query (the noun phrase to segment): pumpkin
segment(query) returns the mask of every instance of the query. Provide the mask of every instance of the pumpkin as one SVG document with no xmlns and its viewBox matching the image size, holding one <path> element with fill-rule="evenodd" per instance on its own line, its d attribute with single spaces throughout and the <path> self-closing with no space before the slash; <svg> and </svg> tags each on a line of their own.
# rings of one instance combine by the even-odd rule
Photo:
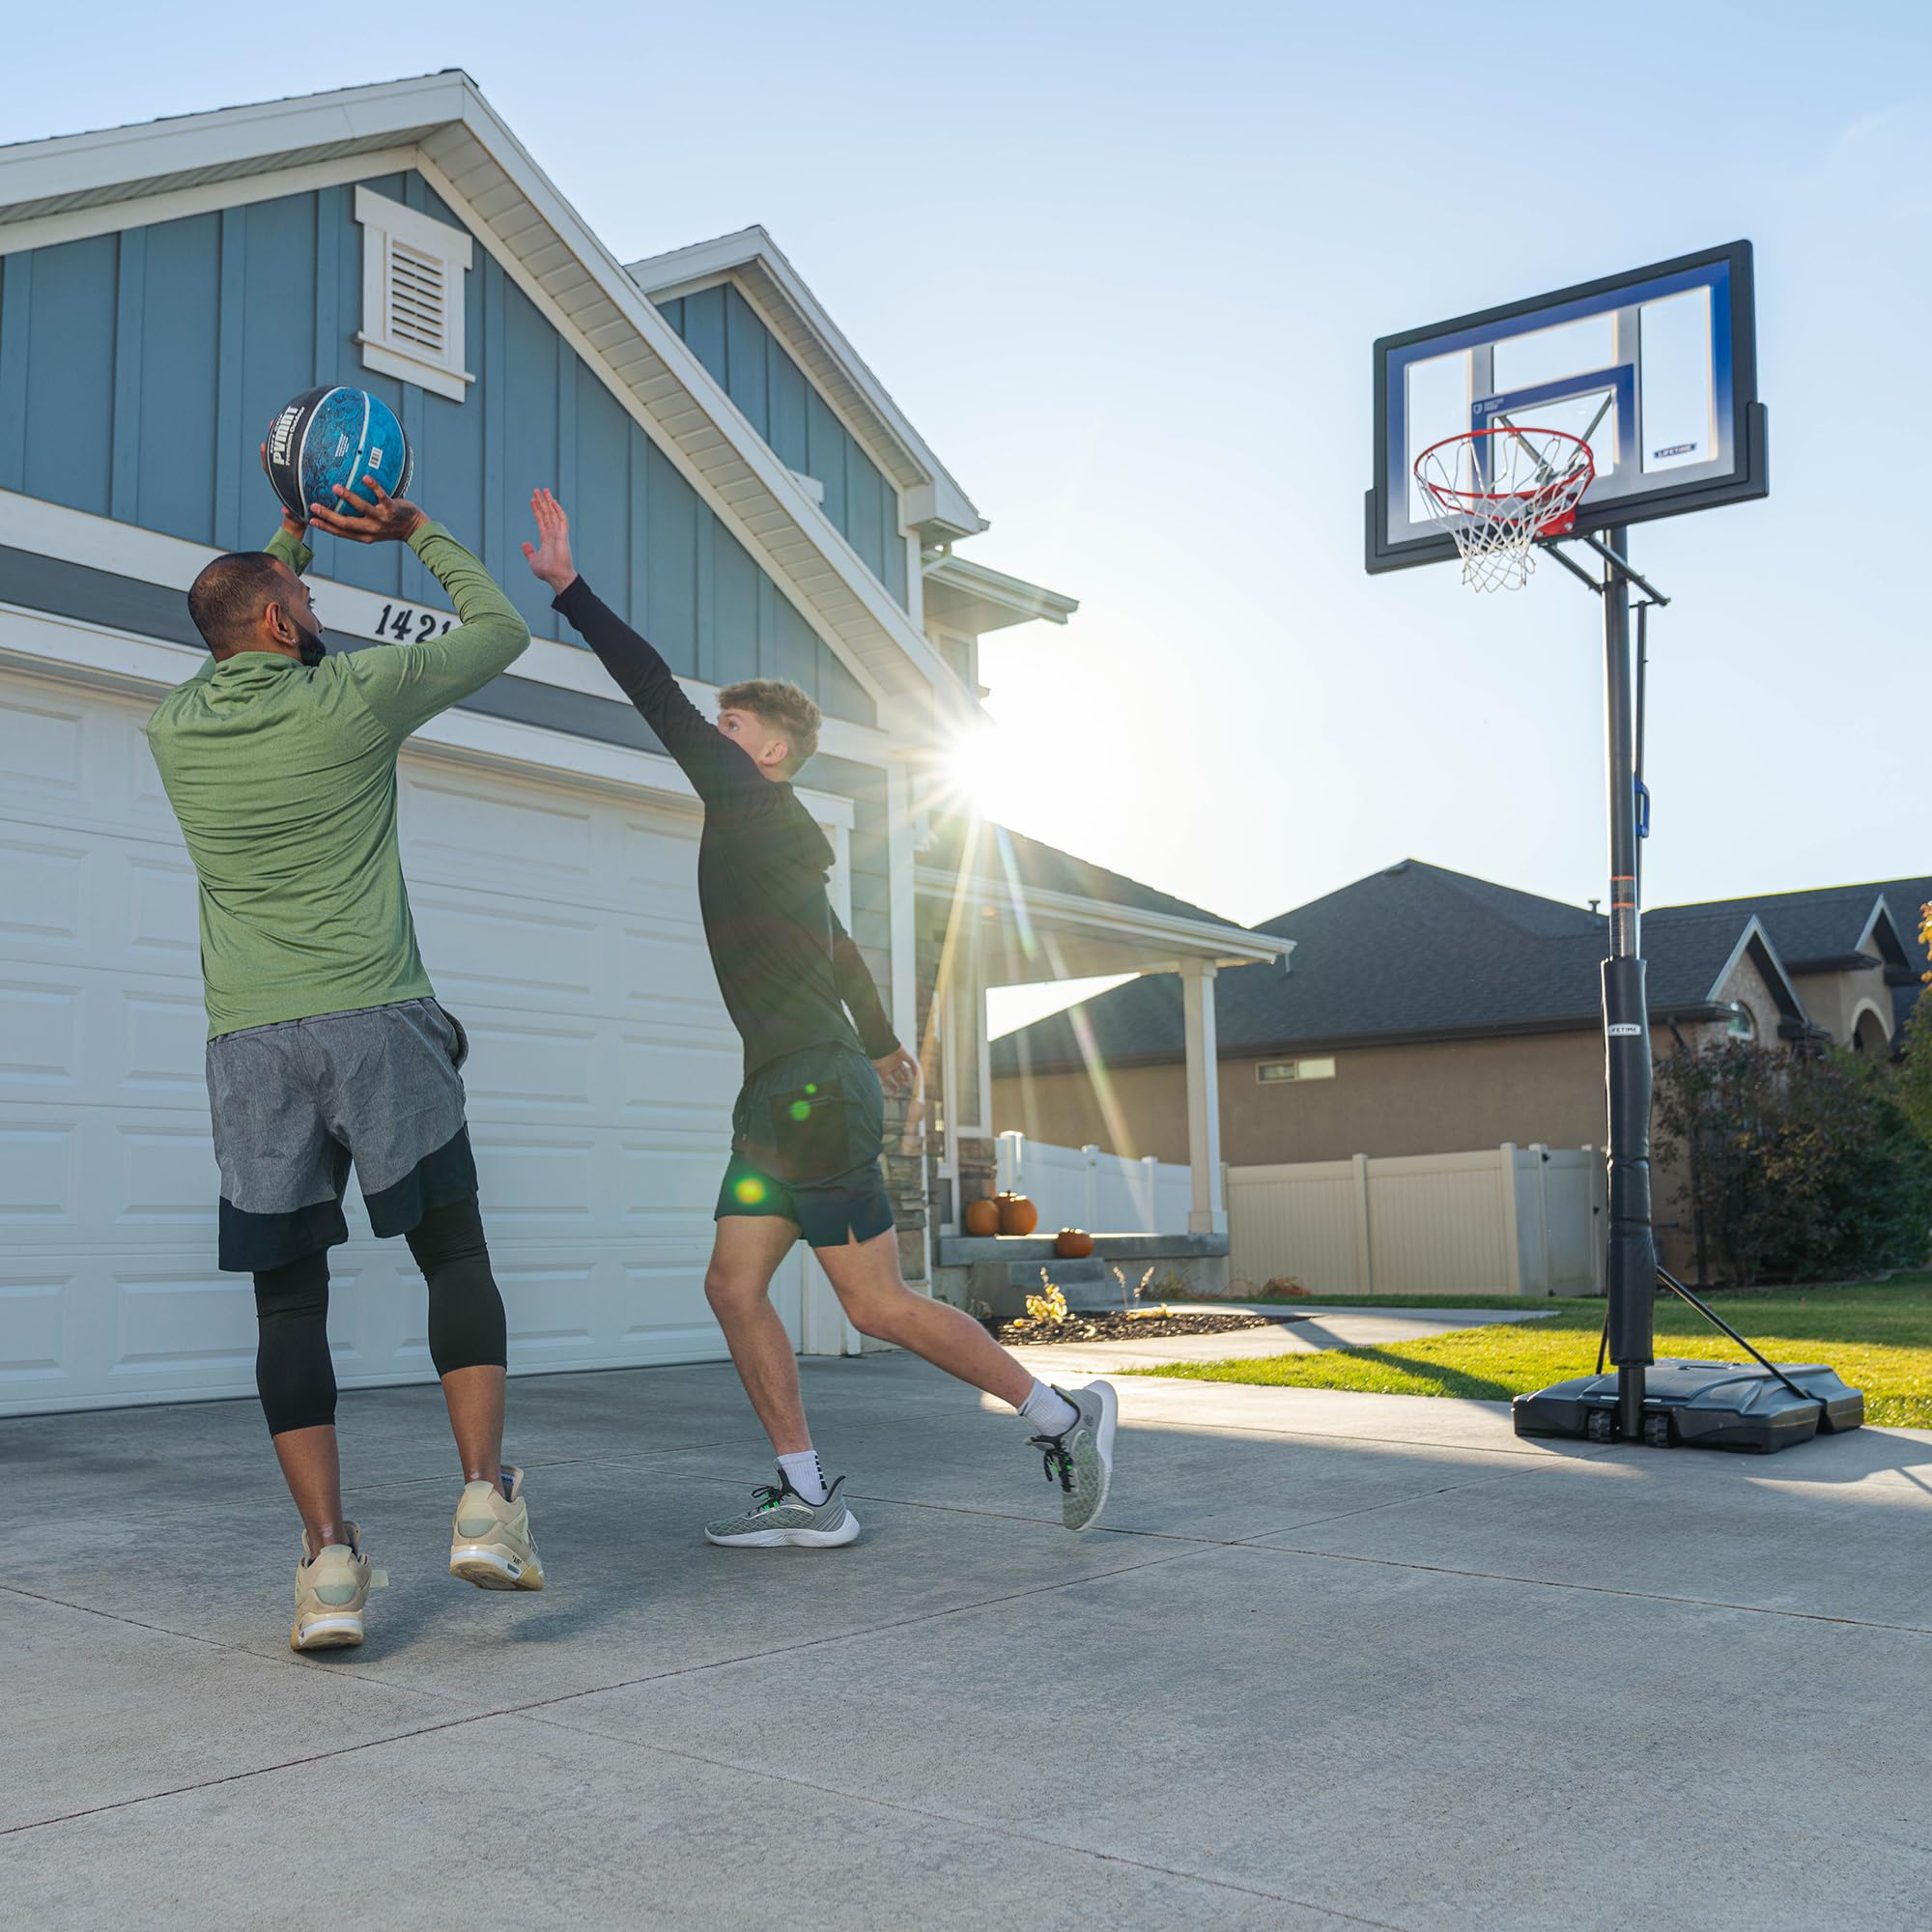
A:
<svg viewBox="0 0 1932 1932">
<path fill-rule="evenodd" d="M 1022 1194 L 1009 1192 L 998 1195 L 999 1231 L 1003 1236 L 1021 1236 L 1033 1235 L 1037 1226 L 1039 1213 L 1031 1200 Z"/>
<path fill-rule="evenodd" d="M 967 1235 L 975 1236 L 989 1236 L 998 1235 L 1001 1227 L 1001 1212 L 999 1203 L 989 1197 L 969 1202 L 964 1210 L 964 1225 Z"/>
<path fill-rule="evenodd" d="M 1086 1259 L 1093 1255 L 1095 1246 L 1094 1236 L 1084 1231 L 1071 1228 L 1063 1228 L 1055 1237 L 1054 1250 L 1057 1257 L 1064 1259 Z"/>
</svg>

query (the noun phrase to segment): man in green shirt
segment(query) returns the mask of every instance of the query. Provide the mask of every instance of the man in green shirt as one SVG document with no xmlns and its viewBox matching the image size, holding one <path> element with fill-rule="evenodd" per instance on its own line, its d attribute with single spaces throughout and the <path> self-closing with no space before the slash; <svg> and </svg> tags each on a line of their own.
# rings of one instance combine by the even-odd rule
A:
<svg viewBox="0 0 1932 1932">
<path fill-rule="evenodd" d="M 467 1484 L 454 1515 L 450 1573 L 486 1588 L 543 1588 L 518 1472 L 501 1464 L 507 1324 L 483 1236 L 459 1069 L 468 1050 L 461 1027 L 437 1002 L 418 952 L 396 839 L 396 758 L 412 732 L 500 673 L 528 644 L 527 625 L 471 554 L 411 502 L 390 497 L 370 480 L 332 508 L 311 505 L 312 523 L 347 541 L 408 543 L 455 604 L 459 627 L 419 643 L 326 654 L 307 585 L 307 526 L 287 515 L 266 552 L 219 555 L 199 574 L 186 601 L 211 659 L 154 711 L 146 734 L 197 872 L 212 1120 L 220 1177 L 219 1266 L 253 1274 L 259 1320 L 257 1382 L 278 1459 L 305 1526 L 291 1645 L 301 1650 L 360 1643 L 367 1591 L 381 1584 L 342 1509 L 327 1327 L 327 1248 L 348 1238 L 341 1204 L 352 1159 L 376 1235 L 406 1236 L 429 1285 L 429 1349 L 441 1379 Z"/>
</svg>

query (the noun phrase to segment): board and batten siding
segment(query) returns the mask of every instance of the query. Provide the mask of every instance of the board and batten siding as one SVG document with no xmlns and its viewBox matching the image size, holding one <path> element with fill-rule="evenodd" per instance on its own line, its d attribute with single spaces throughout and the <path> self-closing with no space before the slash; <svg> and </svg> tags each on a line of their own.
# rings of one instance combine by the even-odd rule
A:
<svg viewBox="0 0 1932 1932">
<path fill-rule="evenodd" d="M 907 607 L 907 549 L 899 527 L 897 493 L 736 286 L 726 282 L 657 304 L 660 310 L 782 463 L 822 485 L 824 513 L 901 608 Z"/>
<path fill-rule="evenodd" d="M 752 675 L 788 678 L 811 693 L 828 715 L 872 726 L 876 708 L 859 681 L 483 246 L 466 281 L 466 368 L 477 378 L 460 404 L 364 367 L 355 336 L 362 322 L 362 229 L 354 218 L 355 185 L 338 185 L 0 257 L 0 487 L 224 550 L 259 546 L 273 527 L 277 510 L 259 470 L 256 448 L 278 408 L 301 389 L 337 381 L 367 388 L 394 407 L 416 452 L 415 497 L 482 558 L 541 637 L 577 641 L 521 557 L 531 488 L 550 485 L 572 511 L 576 554 L 599 594 L 657 645 L 677 672 L 722 684 Z M 442 593 L 405 548 L 324 542 L 321 569 L 334 579 L 418 607 L 440 608 Z M 417 172 L 367 179 L 367 189 L 456 227 L 464 226 Z M 807 400 L 782 377 L 780 408 L 804 419 L 802 450 L 831 447 Z M 880 539 L 854 547 L 878 571 Z M 883 489 L 877 471 L 858 496 L 869 503 Z"/>
</svg>

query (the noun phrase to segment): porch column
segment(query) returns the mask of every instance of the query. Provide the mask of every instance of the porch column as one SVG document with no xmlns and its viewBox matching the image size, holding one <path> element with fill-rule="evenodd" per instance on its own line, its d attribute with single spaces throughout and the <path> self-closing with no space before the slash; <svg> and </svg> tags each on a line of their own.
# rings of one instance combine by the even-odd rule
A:
<svg viewBox="0 0 1932 1932">
<path fill-rule="evenodd" d="M 1192 1191 L 1189 1233 L 1225 1234 L 1227 1225 L 1223 1203 L 1218 1099 L 1218 1061 L 1213 987 L 1216 968 L 1203 960 L 1183 960 L 1180 971 L 1183 994 L 1188 1140 Z"/>
</svg>

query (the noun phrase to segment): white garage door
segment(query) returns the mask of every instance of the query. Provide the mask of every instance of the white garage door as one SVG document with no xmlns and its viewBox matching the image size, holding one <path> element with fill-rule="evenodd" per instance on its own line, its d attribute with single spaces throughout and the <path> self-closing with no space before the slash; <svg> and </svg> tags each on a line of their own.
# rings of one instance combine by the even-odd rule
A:
<svg viewBox="0 0 1932 1932">
<path fill-rule="evenodd" d="M 487 1232 L 509 1314 L 513 1371 L 715 1359 L 724 1351 L 700 1289 L 739 1061 L 703 948 L 695 890 L 695 813 L 490 772 L 412 751 L 403 762 L 403 855 L 430 976 L 473 1042 L 466 1076 Z M 0 1412 L 252 1392 L 254 1329 L 251 1283 L 214 1268 L 217 1177 L 208 1137 L 193 874 L 139 729 L 151 702 L 0 671 Z M 375 1242 L 352 1187 L 350 1244 L 332 1253 L 331 1341 L 344 1386 L 428 1378 L 424 1288 L 402 1241 Z M 776 1294 L 798 1341 L 801 1264 L 794 1259 Z"/>
</svg>

